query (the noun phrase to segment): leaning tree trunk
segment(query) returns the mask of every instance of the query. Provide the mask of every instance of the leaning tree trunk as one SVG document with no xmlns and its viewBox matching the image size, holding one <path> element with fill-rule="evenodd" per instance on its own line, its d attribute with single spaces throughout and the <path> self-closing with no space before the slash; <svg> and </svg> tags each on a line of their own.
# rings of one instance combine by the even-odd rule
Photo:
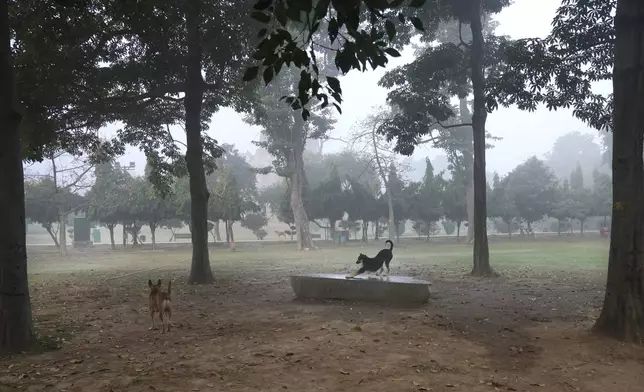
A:
<svg viewBox="0 0 644 392">
<path fill-rule="evenodd" d="M 475 205 L 474 212 L 474 243 L 472 276 L 492 276 L 493 272 L 490 266 L 487 232 L 486 190 L 485 152 L 486 154 L 485 129 L 487 113 L 485 107 L 485 82 L 483 69 L 484 61 L 484 41 L 481 22 L 481 0 L 472 0 L 471 17 L 471 28 L 472 34 L 471 53 L 472 83 L 474 95 L 474 107 L 472 119 L 474 155 L 474 168 L 473 172 Z"/>
<path fill-rule="evenodd" d="M 55 247 L 58 249 L 60 249 L 60 247 L 59 242 L 57 237 L 57 233 L 54 233 L 51 227 L 51 224 L 50 224 L 46 227 L 45 228 L 46 230 L 54 242 Z"/>
<path fill-rule="evenodd" d="M 612 160 L 614 205 L 610 233 L 611 239 L 605 299 L 601 313 L 594 327 L 595 331 L 621 340 L 644 343 L 644 168 L 642 156 L 644 132 L 644 114 L 642 110 L 644 99 L 644 26 L 641 22 L 644 18 L 644 3 L 640 0 L 618 0 L 615 21 L 616 30 L 614 71 L 613 76 L 614 105 L 613 156 Z"/>
<path fill-rule="evenodd" d="M 304 180 L 303 159 L 303 149 L 296 146 L 293 147 L 290 159 L 292 171 L 291 178 L 291 188 L 290 203 L 295 222 L 294 222 L 296 229 L 298 250 L 307 250 L 312 248 L 312 241 L 309 226 L 309 220 L 303 202 L 302 192 Z"/>
<path fill-rule="evenodd" d="M 22 115 L 15 109 L 15 95 L 12 62 L 10 51 L 10 40 L 8 16 L 8 1 L 0 1 L 0 44 L 2 48 L 0 52 L 0 123 L 3 127 L 3 141 L 0 145 L 0 212 L 4 223 L 0 224 L 0 286 L 0 355 L 15 353 L 28 349 L 34 340 L 28 283 L 26 241 L 24 185 L 19 127 Z"/>
<path fill-rule="evenodd" d="M 192 258 L 191 269 L 188 281 L 189 284 L 206 284 L 214 282 L 214 278 L 209 261 L 207 207 L 209 196 L 206 180 L 203 159 L 203 151 L 201 131 L 201 117 L 204 88 L 204 82 L 201 73 L 202 69 L 201 22 L 201 0 L 187 0 L 185 4 L 186 10 L 187 42 L 186 71 L 185 112 L 185 123 L 187 147 L 186 156 L 191 202 L 190 210 L 192 250 Z"/>
</svg>

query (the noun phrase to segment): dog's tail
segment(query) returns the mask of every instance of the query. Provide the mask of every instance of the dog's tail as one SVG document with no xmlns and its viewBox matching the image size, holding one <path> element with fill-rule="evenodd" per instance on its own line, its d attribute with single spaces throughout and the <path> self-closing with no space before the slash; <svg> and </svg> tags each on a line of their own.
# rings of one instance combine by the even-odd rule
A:
<svg viewBox="0 0 644 392">
<path fill-rule="evenodd" d="M 392 251 L 394 247 L 394 245 L 392 241 L 391 240 L 387 240 L 385 241 L 386 245 L 388 242 L 390 245 L 390 246 L 389 250 Z"/>
</svg>

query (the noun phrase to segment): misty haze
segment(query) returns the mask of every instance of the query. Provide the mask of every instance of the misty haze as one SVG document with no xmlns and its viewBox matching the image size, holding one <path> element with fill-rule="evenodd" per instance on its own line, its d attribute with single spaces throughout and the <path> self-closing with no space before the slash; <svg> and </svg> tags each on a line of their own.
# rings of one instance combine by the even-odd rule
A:
<svg viewBox="0 0 644 392">
<path fill-rule="evenodd" d="M 261 0 L 230 2 L 211 0 L 43 0 L 39 2 L 0 0 L 2 46 L 0 89 L 4 142 L 0 147 L 0 204 L 4 218 L 0 235 L 0 391 L 363 391 L 407 390 L 420 391 L 640 391 L 644 382 L 644 116 L 644 24 L 644 5 L 638 0 L 415 0 L 409 1 Z"/>
</svg>

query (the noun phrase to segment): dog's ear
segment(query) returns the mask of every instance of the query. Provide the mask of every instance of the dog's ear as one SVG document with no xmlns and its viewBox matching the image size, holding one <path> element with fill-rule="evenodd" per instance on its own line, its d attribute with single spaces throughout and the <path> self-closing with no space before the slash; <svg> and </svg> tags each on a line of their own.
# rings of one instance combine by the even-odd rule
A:
<svg viewBox="0 0 644 392">
<path fill-rule="evenodd" d="M 159 279 L 157 283 L 158 286 L 162 285 L 161 284 L 161 279 Z"/>
<path fill-rule="evenodd" d="M 151 285 L 153 285 L 151 280 L 149 278 L 148 282 L 148 286 L 151 287 L 153 286 Z"/>
</svg>

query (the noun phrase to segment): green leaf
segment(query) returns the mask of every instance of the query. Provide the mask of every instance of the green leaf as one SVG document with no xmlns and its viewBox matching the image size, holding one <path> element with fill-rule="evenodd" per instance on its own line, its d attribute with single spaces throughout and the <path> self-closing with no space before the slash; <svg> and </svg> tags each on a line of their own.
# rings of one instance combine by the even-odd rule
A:
<svg viewBox="0 0 644 392">
<path fill-rule="evenodd" d="M 315 19 L 322 19 L 327 15 L 329 6 L 330 0 L 318 0 L 318 2 L 315 9 Z"/>
<path fill-rule="evenodd" d="M 259 30 L 257 37 L 260 38 L 264 37 L 267 34 L 268 30 L 267 28 L 263 28 Z"/>
<path fill-rule="evenodd" d="M 261 23 L 269 23 L 270 21 L 270 16 L 260 11 L 253 11 L 251 14 L 251 18 L 252 18 L 260 22 Z"/>
<path fill-rule="evenodd" d="M 385 28 L 389 41 L 393 41 L 393 40 L 395 37 L 396 33 L 396 29 L 394 24 L 391 20 L 387 20 L 385 23 Z"/>
<path fill-rule="evenodd" d="M 302 117 L 304 121 L 308 121 L 306 120 L 310 117 L 310 113 L 309 110 L 305 109 L 302 109 Z"/>
<path fill-rule="evenodd" d="M 411 0 L 409 7 L 419 8 L 423 6 L 426 2 L 426 0 Z"/>
<path fill-rule="evenodd" d="M 392 57 L 400 57 L 401 55 L 396 49 L 392 48 L 385 48 L 384 51 L 386 53 Z"/>
<path fill-rule="evenodd" d="M 272 0 L 257 0 L 253 8 L 256 10 L 262 11 L 265 10 L 271 6 L 272 2 Z"/>
<path fill-rule="evenodd" d="M 331 43 L 333 43 L 337 37 L 339 32 L 339 27 L 338 22 L 336 18 L 332 18 L 329 22 L 328 25 L 328 29 L 327 27 L 329 38 Z"/>
<path fill-rule="evenodd" d="M 274 71 L 272 67 L 268 67 L 264 70 L 263 75 L 263 79 L 265 83 L 265 85 L 267 85 L 271 82 L 274 77 Z"/>
<path fill-rule="evenodd" d="M 287 12 L 285 8 L 284 7 L 284 3 L 282 2 L 278 2 L 276 6 L 274 14 L 276 19 L 282 26 L 286 26 L 287 22 L 288 22 L 287 17 Z"/>
<path fill-rule="evenodd" d="M 259 71 L 259 67 L 258 66 L 255 66 L 247 68 L 243 76 L 243 81 L 251 81 L 257 77 Z"/>
<path fill-rule="evenodd" d="M 341 108 L 338 104 L 334 103 L 333 104 L 340 115 L 341 113 L 342 115 L 342 111 Z"/>
<path fill-rule="evenodd" d="M 340 93 L 342 92 L 340 83 L 338 79 L 334 77 L 328 76 L 326 78 L 330 88 L 334 91 L 338 93 Z"/>
<path fill-rule="evenodd" d="M 412 24 L 416 29 L 421 31 L 425 31 L 422 21 L 417 17 L 411 17 L 410 20 Z"/>
</svg>

